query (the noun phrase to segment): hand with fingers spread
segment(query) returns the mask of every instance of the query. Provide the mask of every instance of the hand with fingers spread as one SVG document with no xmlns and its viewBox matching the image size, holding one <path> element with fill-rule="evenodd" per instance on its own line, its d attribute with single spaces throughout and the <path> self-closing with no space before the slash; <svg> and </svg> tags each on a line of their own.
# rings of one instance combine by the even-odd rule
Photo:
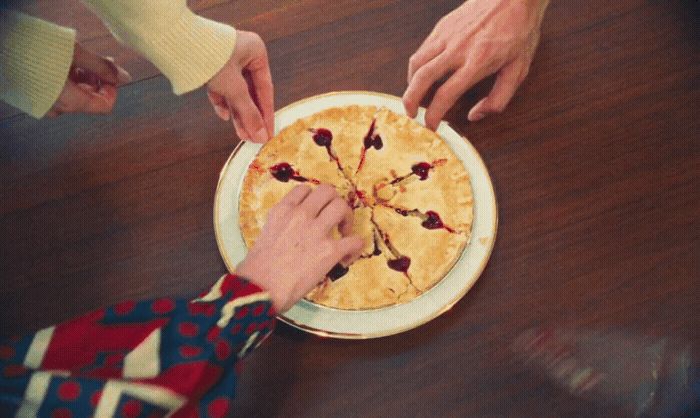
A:
<svg viewBox="0 0 700 418">
<path fill-rule="evenodd" d="M 339 197 L 333 187 L 328 185 L 321 185 L 313 189 L 303 184 L 293 189 L 283 200 L 270 210 L 266 223 L 259 238 L 244 260 L 236 269 L 236 274 L 245 277 L 269 292 L 277 313 L 286 311 L 325 278 L 326 274 L 338 263 L 348 265 L 358 257 L 363 246 L 363 240 L 356 236 L 350 236 L 352 225 L 352 211 L 345 200 Z M 334 240 L 332 232 L 336 225 L 344 237 Z"/>
<path fill-rule="evenodd" d="M 263 143 L 273 136 L 274 124 L 273 87 L 265 44 L 257 34 L 251 32 L 237 31 L 236 45 L 233 54 L 224 66 L 207 84 L 209 99 L 219 117 L 227 121 L 231 119 L 237 134 L 239 138 L 259 143 Z"/>
<path fill-rule="evenodd" d="M 468 89 L 481 80 L 492 74 L 497 74 L 496 81 L 489 95 L 478 102 L 469 112 L 468 119 L 473 122 L 483 119 L 486 115 L 503 111 L 528 72 L 539 39 L 541 22 L 549 0 L 470 0 L 441 19 L 416 53 L 410 58 L 408 70 L 408 87 L 403 97 L 404 104 L 409 115 L 415 117 L 421 101 L 435 82 L 447 74 L 452 74 L 437 91 L 426 112 L 426 125 L 435 130 L 445 114 Z"/>
<path fill-rule="evenodd" d="M 55 117 L 65 113 L 84 113 L 103 114 L 111 112 L 116 101 L 117 93 L 116 85 L 131 81 L 130 75 L 122 68 L 115 64 L 112 58 L 98 56 L 84 48 L 77 42 L 74 47 L 73 60 L 66 82 L 60 95 L 46 115 L 50 117 Z"/>
</svg>

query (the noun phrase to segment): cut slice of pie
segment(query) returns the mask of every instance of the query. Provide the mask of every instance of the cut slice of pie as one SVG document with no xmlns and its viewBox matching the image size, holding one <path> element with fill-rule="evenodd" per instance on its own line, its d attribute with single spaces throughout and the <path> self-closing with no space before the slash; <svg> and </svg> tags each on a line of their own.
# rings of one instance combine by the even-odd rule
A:
<svg viewBox="0 0 700 418">
<path fill-rule="evenodd" d="M 365 244 L 360 258 L 349 266 L 335 265 L 321 285 L 307 295 L 307 299 L 319 304 L 340 309 L 371 309 L 410 301 L 432 287 L 444 277 L 458 259 L 469 240 L 473 214 L 472 190 L 468 173 L 461 162 L 441 137 L 409 118 L 372 106 L 349 106 L 327 109 L 298 121 L 286 128 L 264 146 L 250 166 L 243 185 L 240 204 L 240 224 L 247 246 L 252 246 L 261 230 L 268 211 L 298 183 L 314 184 L 325 183 L 333 185 L 353 209 L 353 233 L 363 238 Z"/>
<path fill-rule="evenodd" d="M 401 297 L 410 292 L 411 284 L 407 277 L 402 273 L 387 268 L 387 260 L 383 254 L 366 258 L 361 258 L 352 264 L 346 274 L 335 280 L 328 278 L 320 285 L 307 295 L 307 299 L 319 304 L 335 308 L 353 310 L 373 309 L 398 303 Z"/>
<path fill-rule="evenodd" d="M 461 254 L 468 240 L 468 236 L 463 233 L 456 232 L 441 222 L 440 215 L 435 212 L 421 213 L 417 211 L 401 211 L 377 205 L 374 209 L 374 219 L 378 228 L 382 231 L 397 262 L 394 266 L 390 265 L 391 269 L 405 270 L 405 274 L 418 291 L 425 292 L 439 282 L 450 270 Z"/>
<path fill-rule="evenodd" d="M 455 158 L 450 158 L 452 153 L 445 144 L 433 148 L 439 148 L 439 154 L 448 158 L 433 158 L 430 162 L 424 161 L 414 163 L 404 168 L 399 176 L 379 181 L 373 185 L 374 204 L 405 210 L 416 210 L 422 213 L 433 212 L 439 214 L 442 222 L 450 228 L 456 231 L 469 234 L 473 220 L 473 196 L 469 176 L 461 162 Z"/>
<path fill-rule="evenodd" d="M 429 210 L 423 203 L 437 201 L 435 209 L 445 213 L 446 220 L 461 230 L 469 230 L 471 225 L 470 214 L 456 209 L 470 203 L 464 201 L 472 196 L 468 174 L 461 162 L 440 136 L 411 119 L 382 108 L 376 115 L 372 130 L 374 138 L 381 139 L 383 145 L 381 149 L 368 149 L 356 175 L 355 184 L 359 192 L 368 196 L 369 203 L 373 205 L 381 201 L 389 201 L 396 205 Z"/>
</svg>

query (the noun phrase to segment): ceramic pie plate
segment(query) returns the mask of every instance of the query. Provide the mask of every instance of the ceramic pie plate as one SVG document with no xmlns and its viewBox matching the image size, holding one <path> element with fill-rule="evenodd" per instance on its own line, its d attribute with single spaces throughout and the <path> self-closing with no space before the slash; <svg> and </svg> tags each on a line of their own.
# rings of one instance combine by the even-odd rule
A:
<svg viewBox="0 0 700 418">
<path fill-rule="evenodd" d="M 497 227 L 497 207 L 494 189 L 485 164 L 472 144 L 449 126 L 446 122 L 442 122 L 437 132 L 449 145 L 468 171 L 472 184 L 474 200 L 474 217 L 470 241 L 449 273 L 435 286 L 410 302 L 376 309 L 356 311 L 335 309 L 302 300 L 278 318 L 284 322 L 307 332 L 326 337 L 353 339 L 375 338 L 400 333 L 422 325 L 447 311 L 465 295 L 474 284 L 486 266 L 495 242 Z M 214 213 L 214 225 L 218 248 L 229 271 L 234 271 L 235 266 L 244 259 L 247 249 L 239 225 L 239 203 L 243 180 L 248 168 L 262 146 L 249 142 L 241 142 L 234 150 L 222 169 L 215 196 Z M 328 108 L 352 105 L 372 105 L 387 108 L 399 114 L 406 114 L 400 97 L 375 92 L 347 91 L 330 93 L 307 98 L 291 104 L 276 112 L 275 117 L 276 133 L 297 120 Z M 423 125 L 425 109 L 420 108 L 417 120 Z"/>
</svg>

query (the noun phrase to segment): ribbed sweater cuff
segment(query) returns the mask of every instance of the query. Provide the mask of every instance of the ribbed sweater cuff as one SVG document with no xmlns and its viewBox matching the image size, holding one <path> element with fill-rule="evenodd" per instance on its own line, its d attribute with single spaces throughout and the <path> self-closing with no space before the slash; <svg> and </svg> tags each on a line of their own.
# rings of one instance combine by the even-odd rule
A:
<svg viewBox="0 0 700 418">
<path fill-rule="evenodd" d="M 233 27 L 198 16 L 188 10 L 164 32 L 158 36 L 142 39 L 143 44 L 140 48 L 151 61 L 172 83 L 174 93 L 179 95 L 197 89 L 206 83 L 221 69 L 231 56 L 234 50 L 236 38 L 236 32 Z"/>
<path fill-rule="evenodd" d="M 72 61 L 76 34 L 73 29 L 63 27 L 19 13 L 0 9 L 0 99 L 37 118 L 43 117 L 51 108 L 60 95 L 66 82 Z"/>
</svg>

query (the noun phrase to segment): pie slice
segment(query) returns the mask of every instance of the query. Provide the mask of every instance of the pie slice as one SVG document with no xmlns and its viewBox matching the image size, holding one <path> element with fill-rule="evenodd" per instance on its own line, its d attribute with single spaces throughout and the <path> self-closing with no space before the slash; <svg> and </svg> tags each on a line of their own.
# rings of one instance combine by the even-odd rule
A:
<svg viewBox="0 0 700 418">
<path fill-rule="evenodd" d="M 373 188 L 374 204 L 406 211 L 416 210 L 424 214 L 431 212 L 439 214 L 441 220 L 445 225 L 454 230 L 469 235 L 473 219 L 473 197 L 469 175 L 460 161 L 455 158 L 450 158 L 452 152 L 445 143 L 431 147 L 439 149 L 438 154 L 448 158 L 432 158 L 429 163 L 425 161 L 414 163 L 409 167 L 405 167 L 400 176 L 382 180 L 374 184 Z"/>
<path fill-rule="evenodd" d="M 353 234 L 362 237 L 365 243 L 360 259 L 348 267 L 337 265 L 329 274 L 325 281 L 307 295 L 307 299 L 319 304 L 336 308 L 352 310 L 371 309 L 395 304 L 412 299 L 418 294 L 417 289 L 411 285 L 410 280 L 404 273 L 388 268 L 388 264 L 393 257 L 391 252 L 386 246 L 380 233 L 376 228 L 372 218 L 372 209 L 368 207 L 359 207 L 353 210 Z"/>
<path fill-rule="evenodd" d="M 450 229 L 440 222 L 439 216 L 435 217 L 433 211 L 426 214 L 414 212 L 400 213 L 395 210 L 382 206 L 376 206 L 374 210 L 374 219 L 378 227 L 382 232 L 398 264 L 389 268 L 405 270 L 406 275 L 414 286 L 421 292 L 425 292 L 439 282 L 450 270 L 461 254 L 468 240 L 467 235 Z"/>
<path fill-rule="evenodd" d="M 411 287 L 409 279 L 402 273 L 387 268 L 387 260 L 383 254 L 378 256 L 362 258 L 352 264 L 346 274 L 334 280 L 328 278 L 320 285 L 307 295 L 307 299 L 319 304 L 332 307 L 351 310 L 372 309 L 399 303 L 400 299 L 408 295 L 415 295 L 415 291 Z"/>
<path fill-rule="evenodd" d="M 358 190 L 368 195 L 370 204 L 376 204 L 377 192 L 381 191 L 379 198 L 386 201 L 409 185 L 415 185 L 414 189 L 425 190 L 439 185 L 439 193 L 446 196 L 455 191 L 460 191 L 454 196 L 471 195 L 471 189 L 462 187 L 468 183 L 468 175 L 462 164 L 442 138 L 434 132 L 424 127 L 412 119 L 382 108 L 377 114 L 368 135 L 372 137 L 372 142 L 380 140 L 383 145 L 379 150 L 373 147 L 366 150 L 356 172 L 355 182 Z M 430 184 L 423 183 L 430 179 Z M 381 189 L 389 185 L 393 187 Z"/>
</svg>

